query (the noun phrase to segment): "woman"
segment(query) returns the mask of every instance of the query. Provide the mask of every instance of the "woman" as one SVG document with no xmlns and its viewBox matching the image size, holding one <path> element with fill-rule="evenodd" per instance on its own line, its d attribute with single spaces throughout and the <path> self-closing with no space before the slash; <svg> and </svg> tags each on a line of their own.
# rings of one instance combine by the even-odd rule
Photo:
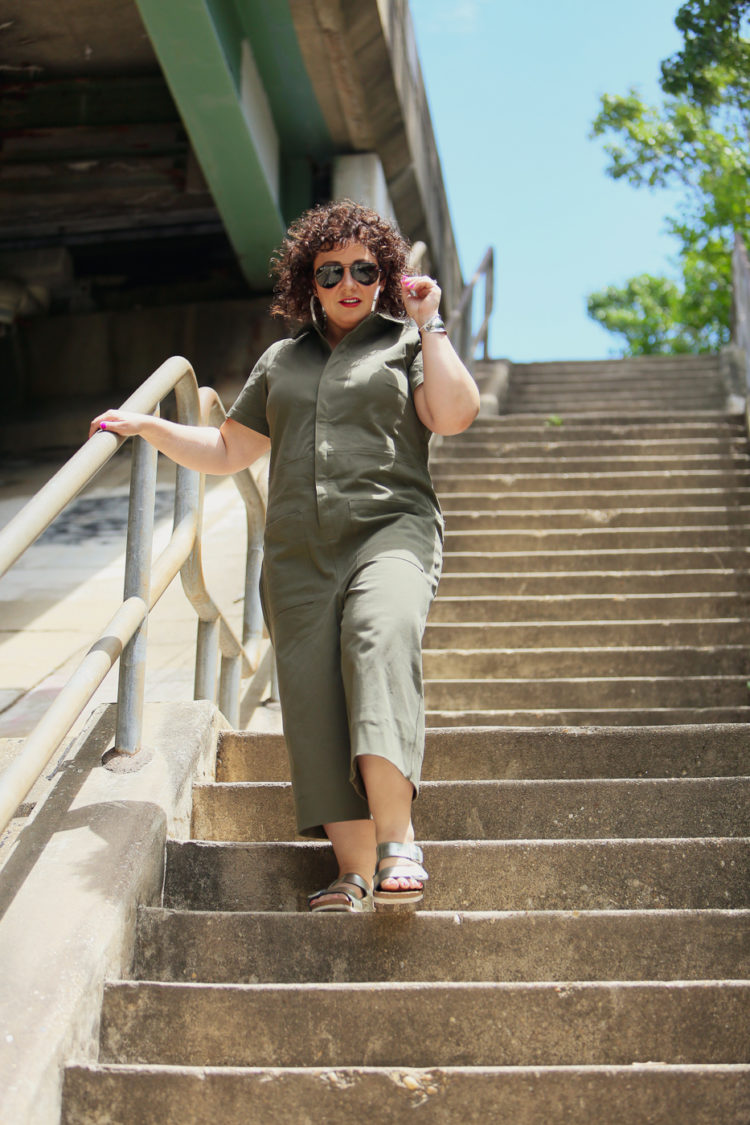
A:
<svg viewBox="0 0 750 1125">
<path fill-rule="evenodd" d="M 424 742 L 421 640 L 441 565 L 442 520 L 427 466 L 429 433 L 454 434 L 468 428 L 480 408 L 476 385 L 450 344 L 438 312 L 441 290 L 429 276 L 406 277 L 408 245 L 391 225 L 374 212 L 347 200 L 312 209 L 292 225 L 273 266 L 277 281 L 272 313 L 304 324 L 295 335 L 270 347 L 259 360 L 221 429 L 184 426 L 149 416 L 107 410 L 91 426 L 143 437 L 176 462 L 205 473 L 231 474 L 250 465 L 271 447 L 269 490 L 261 593 L 265 617 L 276 655 L 281 705 L 300 835 L 331 840 L 340 873 L 330 886 L 309 896 L 311 910 L 359 912 L 381 905 L 419 901 L 427 876 L 412 828 L 411 807 L 419 782 Z"/>
</svg>

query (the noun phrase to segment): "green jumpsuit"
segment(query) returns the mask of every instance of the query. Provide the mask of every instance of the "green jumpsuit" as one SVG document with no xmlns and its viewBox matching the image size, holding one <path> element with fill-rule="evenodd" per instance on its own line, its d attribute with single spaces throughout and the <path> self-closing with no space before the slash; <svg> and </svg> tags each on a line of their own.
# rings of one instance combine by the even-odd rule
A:
<svg viewBox="0 0 750 1125">
<path fill-rule="evenodd" d="M 289 753 L 298 830 L 302 836 L 323 837 L 325 823 L 370 816 L 357 763 L 358 754 L 375 754 L 390 760 L 418 789 L 424 746 L 424 717 L 421 641 L 441 567 L 443 522 L 428 470 L 429 432 L 416 415 L 412 393 L 423 381 L 421 345 L 415 325 L 377 312 L 356 326 L 333 350 L 313 324 L 263 353 L 228 416 L 271 439 L 269 490 L 261 587 L 264 615 L 275 650 L 284 730 Z"/>
</svg>

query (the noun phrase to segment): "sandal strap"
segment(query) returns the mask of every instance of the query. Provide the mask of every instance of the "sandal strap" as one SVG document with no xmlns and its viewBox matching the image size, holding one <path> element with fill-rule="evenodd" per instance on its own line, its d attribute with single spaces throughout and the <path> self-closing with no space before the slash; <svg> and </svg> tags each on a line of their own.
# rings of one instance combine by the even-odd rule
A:
<svg viewBox="0 0 750 1125">
<path fill-rule="evenodd" d="M 332 886 L 342 883 L 353 885 L 363 891 L 366 897 L 370 892 L 370 887 L 366 881 L 357 873 L 346 873 L 336 880 Z"/>
<path fill-rule="evenodd" d="M 365 900 L 371 893 L 370 888 L 364 879 L 356 873 L 347 873 L 332 881 L 328 886 L 308 896 L 308 905 L 319 898 L 329 894 L 344 894 L 352 904 L 364 901 L 347 889 L 347 885 L 361 889 Z"/>
<path fill-rule="evenodd" d="M 428 880 L 429 876 L 425 869 L 420 865 L 413 867 L 397 864 L 385 865 L 379 869 L 375 876 L 374 886 L 375 890 L 380 888 L 384 880 L 388 879 L 404 877 L 405 878 L 413 878 L 419 881 L 424 882 Z"/>
<path fill-rule="evenodd" d="M 421 848 L 417 844 L 388 842 L 386 843 L 378 844 L 376 849 L 378 862 L 385 858 L 392 856 L 410 860 L 421 865 L 423 861 L 423 853 Z"/>
</svg>

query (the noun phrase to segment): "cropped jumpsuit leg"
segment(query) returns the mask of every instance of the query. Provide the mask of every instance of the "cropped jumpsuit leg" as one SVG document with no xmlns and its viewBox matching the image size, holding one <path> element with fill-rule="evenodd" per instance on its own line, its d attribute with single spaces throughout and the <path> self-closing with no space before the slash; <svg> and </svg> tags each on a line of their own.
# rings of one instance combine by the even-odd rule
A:
<svg viewBox="0 0 750 1125">
<path fill-rule="evenodd" d="M 435 502 L 425 503 L 411 493 L 408 468 L 404 485 L 390 471 L 385 478 L 395 484 L 384 500 L 372 498 L 378 481 L 359 488 L 358 474 L 378 475 L 368 463 L 365 441 L 364 456 L 353 445 L 342 458 L 350 467 L 322 472 L 316 452 L 272 464 L 272 497 L 284 497 L 284 504 L 269 505 L 261 591 L 264 613 L 276 656 L 284 731 L 289 753 L 298 831 L 303 836 L 323 838 L 325 823 L 370 817 L 357 759 L 361 754 L 374 754 L 390 760 L 418 790 L 424 745 L 424 715 L 421 644 L 429 608 L 436 590 L 441 560 L 442 528 Z M 325 363 L 314 400 L 314 431 L 318 442 L 331 431 L 320 421 L 326 412 Z"/>
</svg>

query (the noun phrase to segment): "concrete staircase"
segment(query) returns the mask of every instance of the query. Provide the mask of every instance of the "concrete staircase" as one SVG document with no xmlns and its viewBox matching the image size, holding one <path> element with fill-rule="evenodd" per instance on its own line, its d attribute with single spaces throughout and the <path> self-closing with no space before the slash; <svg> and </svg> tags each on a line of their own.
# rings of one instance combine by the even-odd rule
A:
<svg viewBox="0 0 750 1125">
<path fill-rule="evenodd" d="M 192 840 L 169 844 L 163 906 L 140 910 L 133 979 L 107 985 L 101 1017 L 99 1062 L 66 1071 L 64 1125 L 290 1122 L 469 1122 L 736 1125 L 750 1121 L 750 817 L 748 765 L 748 508 L 750 461 L 740 419 L 723 416 L 716 370 L 711 361 L 690 359 L 638 369 L 634 364 L 536 365 L 515 369 L 509 400 L 517 414 L 479 420 L 468 434 L 443 442 L 434 465 L 448 524 L 445 573 L 424 649 L 429 721 L 425 781 L 414 817 L 431 876 L 423 910 L 414 915 L 309 916 L 304 895 L 333 875 L 328 846 L 295 841 L 283 741 L 275 735 L 224 734 L 218 746 L 216 781 L 194 789 Z"/>
</svg>

